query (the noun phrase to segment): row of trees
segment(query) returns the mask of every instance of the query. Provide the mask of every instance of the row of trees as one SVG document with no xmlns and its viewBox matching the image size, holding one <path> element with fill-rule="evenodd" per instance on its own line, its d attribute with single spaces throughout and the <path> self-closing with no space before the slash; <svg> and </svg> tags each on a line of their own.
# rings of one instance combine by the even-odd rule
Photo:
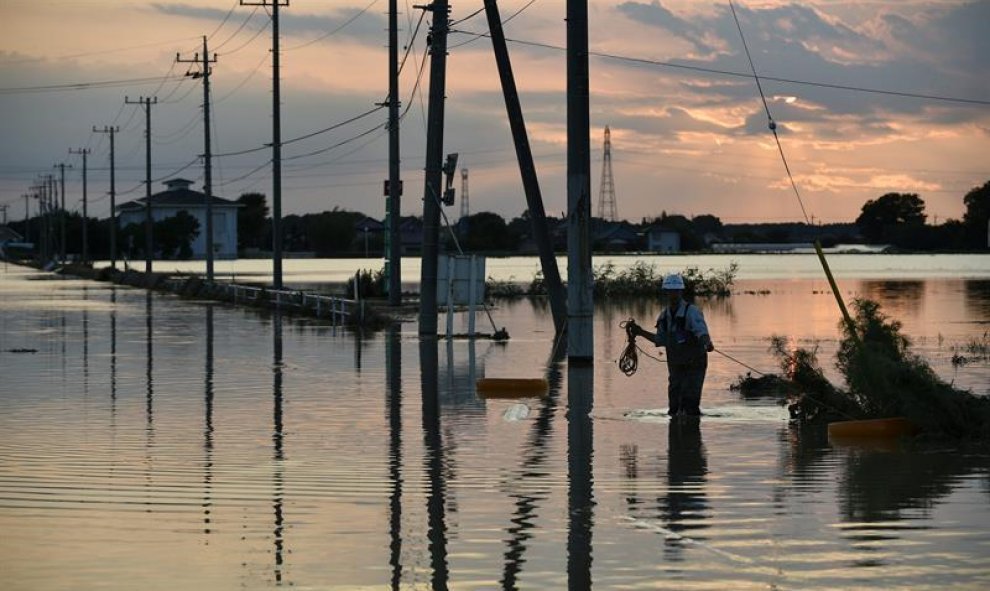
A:
<svg viewBox="0 0 990 591">
<path fill-rule="evenodd" d="M 990 218 L 990 181 L 982 186 L 972 189 L 963 198 L 965 212 L 962 220 L 947 220 L 940 224 L 927 224 L 926 204 L 919 195 L 910 193 L 889 193 L 865 203 L 854 223 L 812 226 L 802 223 L 724 224 L 718 217 L 708 214 L 691 217 L 663 212 L 659 217 L 641 219 L 639 223 L 622 222 L 643 237 L 641 241 L 630 244 L 629 249 L 645 248 L 645 232 L 652 227 L 679 233 L 682 251 L 694 251 L 708 249 L 712 242 L 763 243 L 809 242 L 817 239 L 827 246 L 837 243 L 864 242 L 875 244 L 890 244 L 900 248 L 915 250 L 979 250 L 987 248 L 988 222 Z M 335 208 L 331 211 L 283 218 L 283 230 L 286 250 L 312 251 L 319 255 L 336 255 L 362 252 L 364 247 L 355 225 L 365 218 L 363 214 Z M 491 212 L 480 212 L 457 222 L 456 232 L 462 247 L 469 251 L 516 252 L 525 247 L 532 230 L 528 212 L 510 220 Z M 271 244 L 270 221 L 264 194 L 250 193 L 241 196 L 238 218 L 240 248 L 269 249 Z M 566 246 L 565 220 L 551 217 L 548 221 L 555 236 L 555 248 L 562 249 Z M 367 244 L 372 253 L 380 253 L 383 245 L 380 233 L 375 233 Z M 596 231 L 609 226 L 605 221 L 595 219 L 592 224 Z M 454 248 L 449 233 L 443 233 L 441 238 Z"/>
<path fill-rule="evenodd" d="M 862 241 L 913 250 L 984 250 L 988 248 L 988 220 L 990 216 L 990 186 L 989 182 L 966 193 L 963 199 L 965 210 L 962 220 L 947 220 L 940 224 L 929 224 L 925 203 L 919 195 L 911 193 L 888 193 L 865 203 L 854 223 L 811 226 L 801 223 L 773 224 L 723 224 L 718 217 L 706 214 L 692 217 L 664 213 L 654 218 L 644 218 L 638 223 L 622 222 L 626 236 L 639 236 L 640 240 L 629 240 L 627 248 L 634 251 L 645 248 L 645 231 L 657 228 L 675 232 L 680 236 L 682 251 L 696 251 L 708 248 L 712 242 L 805 242 L 817 239 L 826 245 Z M 383 251 L 382 232 L 369 232 L 360 237 L 357 224 L 366 218 L 364 214 L 335 208 L 319 213 L 286 216 L 283 220 L 284 249 L 291 251 L 310 251 L 321 257 L 360 254 L 366 251 L 376 256 Z M 531 247 L 531 223 L 527 212 L 508 221 L 493 212 L 480 212 L 458 222 L 455 230 L 463 248 L 470 251 L 519 252 Z M 251 249 L 268 250 L 271 246 L 271 222 L 265 196 L 259 193 L 247 193 L 238 198 L 238 248 L 243 252 Z M 191 244 L 200 232 L 199 223 L 192 215 L 181 212 L 176 216 L 154 223 L 156 258 L 188 258 L 192 255 Z M 144 224 L 135 224 L 121 229 L 118 235 L 118 249 L 122 256 L 137 258 L 144 256 Z M 91 258 L 108 258 L 110 219 L 87 221 Z M 81 244 L 83 220 L 77 213 L 68 213 L 66 220 L 66 239 L 70 252 L 78 252 L 70 246 Z M 566 220 L 550 217 L 549 221 L 558 251 L 566 247 Z M 26 236 L 30 225 L 33 240 L 39 239 L 41 219 L 35 218 L 28 223 L 20 220 L 9 225 L 16 231 Z M 597 219 L 592 222 L 596 233 L 602 235 L 615 226 Z M 441 236 L 453 248 L 449 233 Z M 604 243 L 598 243 L 595 248 L 604 249 Z"/>
<path fill-rule="evenodd" d="M 964 196 L 965 213 L 962 220 L 948 220 L 939 225 L 927 224 L 924 202 L 919 195 L 911 193 L 888 193 L 875 200 L 866 201 L 856 222 L 857 226 L 866 240 L 872 243 L 889 243 L 900 247 L 923 250 L 944 249 L 984 249 L 988 247 L 988 221 L 990 217 L 990 180 L 982 186 L 973 189 Z"/>
</svg>

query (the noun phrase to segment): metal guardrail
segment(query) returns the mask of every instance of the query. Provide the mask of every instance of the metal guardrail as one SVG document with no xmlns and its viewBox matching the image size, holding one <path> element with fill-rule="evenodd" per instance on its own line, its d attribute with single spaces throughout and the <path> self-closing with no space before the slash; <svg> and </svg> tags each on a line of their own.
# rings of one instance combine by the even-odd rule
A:
<svg viewBox="0 0 990 591">
<path fill-rule="evenodd" d="M 334 325 L 345 324 L 353 315 L 362 313 L 362 301 L 355 299 L 307 293 L 303 291 L 269 289 L 232 283 L 214 282 L 209 287 L 230 299 L 235 304 L 265 304 L 280 308 L 312 312 L 316 317 L 329 317 Z M 177 289 L 185 280 L 173 279 L 167 282 Z"/>
</svg>

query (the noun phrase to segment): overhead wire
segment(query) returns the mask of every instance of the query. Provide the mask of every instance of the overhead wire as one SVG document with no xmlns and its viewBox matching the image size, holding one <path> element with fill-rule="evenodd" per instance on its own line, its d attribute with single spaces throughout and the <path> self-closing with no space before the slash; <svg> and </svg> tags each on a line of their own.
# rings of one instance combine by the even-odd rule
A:
<svg viewBox="0 0 990 591">
<path fill-rule="evenodd" d="M 232 7 L 229 10 L 220 23 L 207 37 L 208 40 L 213 38 L 223 27 L 227 23 L 229 19 L 233 14 L 236 9 L 240 6 L 240 0 L 234 0 Z"/>
<path fill-rule="evenodd" d="M 804 202 L 793 176 L 777 132 L 777 126 L 772 116 L 761 82 L 751 55 L 732 0 L 728 2 L 746 55 L 752 71 L 752 77 L 756 83 L 765 112 L 767 116 L 769 129 L 772 133 L 791 186 L 800 206 L 801 211 L 807 223 L 811 224 L 810 218 L 805 207 Z"/>
<path fill-rule="evenodd" d="M 265 53 L 259 62 L 250 73 L 231 89 L 220 97 L 212 101 L 214 105 L 224 101 L 238 91 L 250 80 L 254 77 L 261 68 L 269 59 L 269 54 Z"/>
<path fill-rule="evenodd" d="M 303 48 L 324 40 L 339 32 L 365 13 L 376 4 L 377 4 L 379 0 L 372 0 L 370 3 L 344 22 L 332 30 L 318 37 L 295 46 L 284 48 L 280 51 L 291 51 Z"/>
<path fill-rule="evenodd" d="M 6 87 L 0 88 L 0 95 L 23 94 L 28 94 L 50 92 L 68 92 L 107 88 L 111 88 L 155 83 L 161 81 L 160 77 L 142 77 L 138 78 L 81 82 L 47 85 L 16 87 Z"/>
<path fill-rule="evenodd" d="M 922 100 L 928 100 L 985 106 L 990 106 L 990 100 L 883 89 L 871 87 L 858 86 L 762 75 L 761 80 L 790 84 L 866 93 L 870 93 Z M 639 57 L 590 50 L 587 55 L 612 60 L 650 65 L 695 72 L 741 78 L 752 78 L 752 74 L 743 72 L 676 63 Z M 506 38 L 507 42 L 525 46 L 535 47 L 557 51 L 566 51 L 566 47 L 548 43 L 514 38 Z M 473 36 L 479 38 L 490 38 L 490 34 L 456 29 L 451 29 L 451 33 Z"/>
<path fill-rule="evenodd" d="M 270 21 L 266 21 L 252 36 L 243 43 L 232 50 L 223 53 L 222 55 L 227 56 L 231 55 L 240 51 L 252 43 L 256 39 L 264 32 L 268 29 L 270 25 Z"/>
<path fill-rule="evenodd" d="M 213 48 L 214 51 L 218 51 L 240 34 L 240 33 L 254 16 L 257 13 L 259 6 L 255 6 L 242 22 L 240 26 L 225 40 Z"/>
</svg>

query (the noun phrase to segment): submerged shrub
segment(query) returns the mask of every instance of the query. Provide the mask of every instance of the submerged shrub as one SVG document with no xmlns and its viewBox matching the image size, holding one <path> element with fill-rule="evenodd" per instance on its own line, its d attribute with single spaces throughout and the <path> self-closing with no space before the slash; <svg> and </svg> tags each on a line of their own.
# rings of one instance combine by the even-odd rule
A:
<svg viewBox="0 0 990 591">
<path fill-rule="evenodd" d="M 855 316 L 851 325 L 842 325 L 844 335 L 837 356 L 837 366 L 847 381 L 845 390 L 835 387 L 825 378 L 817 361 L 816 351 L 799 348 L 790 351 L 784 338 L 772 337 L 771 349 L 780 361 L 785 376 L 795 385 L 789 408 L 793 419 L 803 421 L 826 421 L 904 416 L 918 424 L 928 433 L 959 439 L 971 438 L 990 439 L 990 400 L 956 388 L 940 379 L 926 362 L 910 351 L 911 341 L 901 333 L 901 323 L 881 313 L 879 303 L 861 298 L 853 303 Z"/>
</svg>

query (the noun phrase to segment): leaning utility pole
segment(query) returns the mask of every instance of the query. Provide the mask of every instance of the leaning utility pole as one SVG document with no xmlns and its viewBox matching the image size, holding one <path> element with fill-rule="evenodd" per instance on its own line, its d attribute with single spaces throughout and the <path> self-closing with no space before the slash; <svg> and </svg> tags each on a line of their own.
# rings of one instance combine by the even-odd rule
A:
<svg viewBox="0 0 990 591">
<path fill-rule="evenodd" d="M 419 8 L 433 12 L 430 36 L 432 40 L 430 47 L 431 59 L 430 87 L 428 112 L 425 181 L 423 204 L 423 236 L 420 290 L 419 336 L 437 337 L 437 295 L 439 243 L 439 228 L 441 209 L 443 150 L 444 107 L 445 93 L 446 65 L 449 5 L 447 0 L 435 0 L 428 6 Z"/>
<path fill-rule="evenodd" d="M 146 235 L 145 246 L 146 255 L 145 272 L 150 274 L 152 270 L 153 250 L 153 230 L 151 193 L 152 189 L 151 170 L 151 106 L 158 103 L 157 97 L 142 97 L 135 101 L 131 101 L 125 96 L 125 104 L 138 104 L 143 105 L 146 116 L 146 129 L 145 133 L 146 145 L 146 178 L 145 231 Z"/>
<path fill-rule="evenodd" d="M 399 115 L 399 88 L 397 22 L 397 0 L 389 0 L 389 91 L 388 108 L 389 142 L 389 187 L 387 199 L 388 273 L 388 299 L 390 307 L 401 305 L 401 206 L 400 154 Z"/>
<path fill-rule="evenodd" d="M 67 256 L 66 231 L 65 187 L 65 168 L 72 168 L 70 164 L 60 163 L 54 166 L 60 170 L 60 181 L 61 203 L 59 216 L 60 220 L 60 259 L 62 264 L 66 264 Z"/>
<path fill-rule="evenodd" d="M 209 57 L 207 41 L 207 37 L 203 35 L 203 51 L 201 59 L 199 54 L 195 54 L 192 60 L 183 60 L 178 53 L 175 60 L 179 63 L 196 63 L 201 65 L 201 72 L 186 73 L 193 78 L 202 78 L 204 95 L 203 105 L 204 129 L 204 194 L 206 210 L 206 230 L 205 245 L 206 277 L 207 281 L 212 282 L 214 278 L 214 233 L 212 205 L 213 200 L 212 191 L 212 169 L 210 113 L 210 88 L 209 83 L 211 71 L 210 64 L 217 62 L 217 56 Z"/>
<path fill-rule="evenodd" d="M 76 149 L 78 150 L 69 149 L 69 154 L 78 154 L 82 155 L 82 214 L 83 221 L 82 230 L 82 264 L 89 264 L 88 247 L 88 226 L 87 167 L 87 157 L 90 152 L 89 148 Z"/>
<path fill-rule="evenodd" d="M 590 190 L 590 147 L 588 45 L 588 0 L 567 0 L 566 8 L 567 34 L 567 140 L 568 252 L 568 357 L 571 362 L 590 363 L 593 358 L 593 281 L 591 267 L 590 219 L 591 215 Z"/>
<path fill-rule="evenodd" d="M 271 6 L 273 78 L 273 107 L 272 160 L 273 191 L 272 214 L 273 266 L 273 288 L 279 290 L 283 288 L 282 267 L 282 231 L 281 208 L 281 131 L 280 86 L 279 13 L 279 6 L 289 6 L 289 0 L 260 0 L 260 2 L 248 2 L 244 0 L 240 0 L 240 6 Z"/>
<path fill-rule="evenodd" d="M 562 283 L 545 214 L 543 201 L 517 89 L 510 61 L 499 11 L 495 0 L 485 0 L 484 4 L 497 65 L 499 72 L 507 113 L 525 193 L 534 239 L 537 245 L 555 329 L 555 333 L 559 334 L 565 328 L 567 321 L 566 296 Z M 467 196 L 466 190 L 462 196 L 462 203 L 467 214 Z"/>
<path fill-rule="evenodd" d="M 111 126 L 106 126 L 101 130 L 94 126 L 93 131 L 99 133 L 105 133 L 109 135 L 110 159 L 110 213 L 111 217 L 110 236 L 110 269 L 116 269 L 116 258 L 117 250 L 116 246 L 117 222 L 115 208 L 115 134 L 119 131 L 119 127 Z"/>
</svg>

